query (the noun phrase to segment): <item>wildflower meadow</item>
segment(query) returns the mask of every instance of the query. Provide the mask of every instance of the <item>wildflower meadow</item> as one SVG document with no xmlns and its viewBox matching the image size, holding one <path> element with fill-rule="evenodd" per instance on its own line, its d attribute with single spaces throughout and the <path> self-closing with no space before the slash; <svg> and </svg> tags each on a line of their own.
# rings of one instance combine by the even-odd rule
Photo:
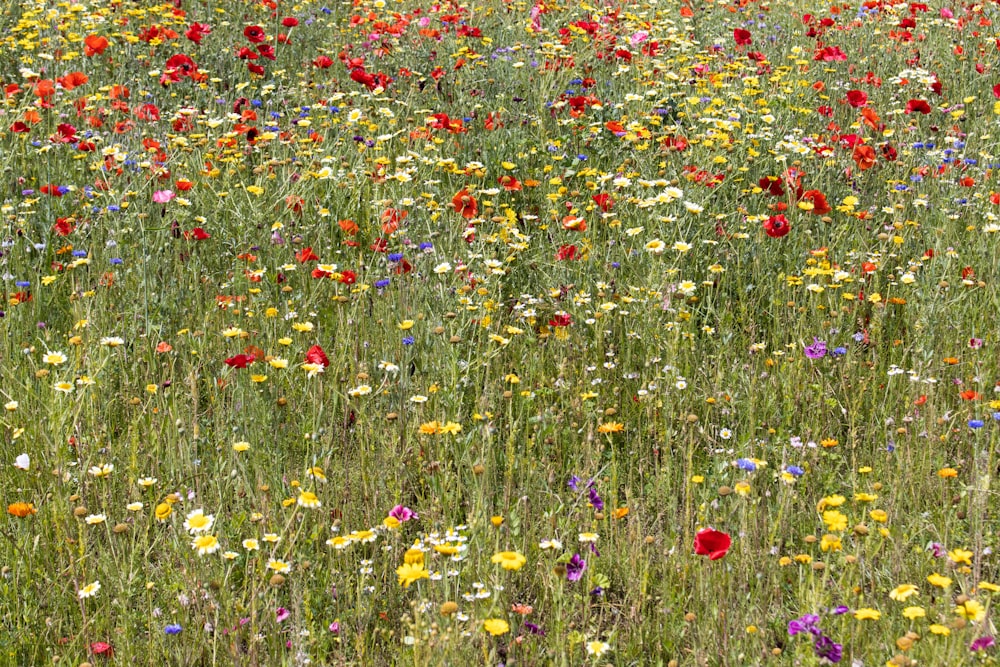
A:
<svg viewBox="0 0 1000 667">
<path fill-rule="evenodd" d="M 997 0 L 824 2 L 800 0 L 21 0 L 0 8 L 0 406 L 0 665 L 443 665 L 882 666 L 996 664 L 998 651 L 992 601 L 1000 592 L 1000 326 L 1000 4 Z"/>
</svg>

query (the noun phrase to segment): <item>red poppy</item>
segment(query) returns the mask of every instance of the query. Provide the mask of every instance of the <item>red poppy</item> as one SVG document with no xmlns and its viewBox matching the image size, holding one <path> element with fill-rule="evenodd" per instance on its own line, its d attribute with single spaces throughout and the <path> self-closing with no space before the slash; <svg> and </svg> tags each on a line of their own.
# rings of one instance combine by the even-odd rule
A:
<svg viewBox="0 0 1000 667">
<path fill-rule="evenodd" d="M 262 27 L 256 25 L 252 25 L 245 28 L 243 33 L 244 37 L 252 43 L 257 44 L 263 42 L 266 38 L 266 34 Z"/>
<path fill-rule="evenodd" d="M 696 554 L 708 556 L 710 560 L 717 560 L 723 558 L 728 552 L 731 546 L 731 539 L 729 535 L 723 532 L 712 529 L 703 529 L 696 534 L 694 542 L 694 549 Z"/>
<path fill-rule="evenodd" d="M 197 240 L 206 240 L 212 237 L 201 227 L 197 227 L 184 233 L 185 238 Z"/>
<path fill-rule="evenodd" d="M 504 174 L 498 178 L 498 183 L 507 191 L 520 191 L 522 187 L 519 181 L 513 176 Z"/>
<path fill-rule="evenodd" d="M 592 199 L 597 206 L 601 208 L 602 212 L 609 212 L 615 204 L 614 199 L 609 195 L 605 193 L 592 196 Z"/>
<path fill-rule="evenodd" d="M 185 36 L 190 40 L 200 45 L 201 40 L 212 31 L 211 27 L 207 24 L 194 22 L 185 32 Z"/>
<path fill-rule="evenodd" d="M 101 55 L 109 45 L 109 43 L 106 37 L 95 35 L 89 35 L 84 41 L 84 52 L 87 57 L 92 57 L 96 55 Z"/>
<path fill-rule="evenodd" d="M 790 230 L 790 223 L 782 213 L 777 215 L 771 216 L 763 223 L 764 232 L 770 237 L 775 238 L 784 237 Z"/>
<path fill-rule="evenodd" d="M 329 367 L 330 363 L 328 358 L 321 346 L 317 345 L 313 345 L 306 353 L 306 362 L 320 365 L 324 367 Z"/>
<path fill-rule="evenodd" d="M 55 233 L 60 236 L 67 236 L 75 230 L 75 227 L 71 218 L 58 218 L 52 228 Z"/>
<path fill-rule="evenodd" d="M 478 207 L 476 199 L 469 194 L 465 188 L 456 193 L 452 199 L 452 204 L 455 211 L 467 219 L 475 218 L 478 214 Z"/>
<path fill-rule="evenodd" d="M 868 145 L 858 145 L 855 149 L 852 156 L 858 167 L 862 171 L 870 169 L 873 167 L 876 161 L 876 156 L 873 148 Z"/>
<path fill-rule="evenodd" d="M 233 368 L 244 369 L 248 366 L 256 361 L 255 355 L 239 354 L 225 360 L 225 364 Z"/>
<path fill-rule="evenodd" d="M 562 245 L 558 250 L 556 256 L 557 261 L 575 260 L 578 257 L 576 245 Z"/>
<path fill-rule="evenodd" d="M 90 648 L 92 654 L 99 656 L 104 656 L 110 658 L 114 656 L 114 650 L 113 646 L 105 642 L 98 641 L 91 643 Z"/>
<path fill-rule="evenodd" d="M 802 194 L 802 198 L 813 203 L 812 213 L 818 215 L 825 215 L 832 210 L 828 203 L 824 194 L 818 190 L 813 189 L 806 191 Z"/>
<path fill-rule="evenodd" d="M 296 252 L 296 258 L 300 263 L 304 263 L 310 261 L 317 261 L 320 259 L 313 251 L 312 247 L 305 247 Z"/>
<path fill-rule="evenodd" d="M 858 90 L 850 90 L 847 94 L 847 102 L 852 106 L 856 108 L 864 106 L 868 102 L 868 97 L 865 92 Z"/>
<path fill-rule="evenodd" d="M 751 33 L 744 29 L 736 28 L 733 32 L 735 43 L 739 46 L 743 46 L 750 45 L 752 42 Z"/>
<path fill-rule="evenodd" d="M 585 232 L 587 228 L 586 220 L 580 216 L 567 215 L 562 220 L 562 227 L 566 230 L 570 231 Z"/>
<path fill-rule="evenodd" d="M 548 323 L 551 327 L 569 327 L 572 323 L 572 319 L 570 314 L 566 313 L 555 313 Z"/>
<path fill-rule="evenodd" d="M 962 400 L 971 401 L 980 399 L 983 396 L 974 390 L 970 389 L 960 392 L 960 396 Z"/>
<path fill-rule="evenodd" d="M 286 17 L 282 19 L 281 23 L 283 27 L 290 28 L 295 27 L 299 25 L 299 20 L 294 17 Z"/>
<path fill-rule="evenodd" d="M 910 99 L 908 102 L 904 111 L 905 114 L 919 113 L 926 115 L 932 112 L 929 105 L 926 101 L 917 99 Z"/>
</svg>

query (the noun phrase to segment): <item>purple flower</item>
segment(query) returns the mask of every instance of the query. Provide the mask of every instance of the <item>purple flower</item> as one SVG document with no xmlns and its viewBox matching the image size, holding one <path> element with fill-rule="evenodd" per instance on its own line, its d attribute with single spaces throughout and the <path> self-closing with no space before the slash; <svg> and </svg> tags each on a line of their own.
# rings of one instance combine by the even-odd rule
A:
<svg viewBox="0 0 1000 667">
<path fill-rule="evenodd" d="M 825 659 L 833 663 L 839 662 L 842 658 L 842 645 L 836 643 L 827 636 L 823 635 L 816 639 L 814 646 L 814 650 L 817 657 Z"/>
<path fill-rule="evenodd" d="M 934 543 L 930 544 L 929 550 L 931 550 L 934 558 L 944 558 L 947 554 L 945 547 L 939 543 Z"/>
<path fill-rule="evenodd" d="M 329 631 L 334 634 L 339 634 L 340 630 L 340 626 L 339 622 L 335 621 L 329 625 Z"/>
<path fill-rule="evenodd" d="M 566 565 L 566 572 L 567 580 L 570 581 L 575 582 L 580 580 L 587 566 L 586 562 L 577 552 Z"/>
<path fill-rule="evenodd" d="M 841 605 L 834 608 L 830 609 L 830 613 L 834 615 L 842 615 L 848 613 L 850 610 L 850 608 L 844 605 Z"/>
<path fill-rule="evenodd" d="M 994 646 L 995 642 L 993 636 L 983 636 L 973 641 L 969 648 L 970 651 L 974 652 Z"/>
<path fill-rule="evenodd" d="M 818 615 L 814 614 L 806 614 L 799 618 L 793 620 L 788 623 L 788 632 L 789 636 L 795 636 L 801 633 L 818 631 L 817 625 L 820 619 Z"/>
<path fill-rule="evenodd" d="M 589 499 L 590 503 L 596 511 L 602 511 L 605 505 L 594 486 L 591 486 L 589 490 Z"/>
<path fill-rule="evenodd" d="M 524 627 L 528 633 L 534 635 L 545 636 L 545 631 L 539 626 L 533 623 L 529 622 L 525 622 Z"/>
<path fill-rule="evenodd" d="M 396 505 L 388 514 L 402 523 L 413 519 L 419 519 L 418 515 L 409 508 L 401 505 Z"/>
<path fill-rule="evenodd" d="M 812 345 L 808 346 L 804 349 L 805 355 L 810 359 L 819 359 L 824 357 L 827 353 L 826 342 L 814 337 Z"/>
<path fill-rule="evenodd" d="M 580 477 L 576 475 L 572 475 L 568 482 L 567 481 L 567 485 L 573 492 L 579 491 L 578 485 L 582 481 Z"/>
<path fill-rule="evenodd" d="M 169 624 L 165 627 L 164 632 L 169 635 L 174 635 L 179 634 L 182 630 L 182 626 L 178 624 Z"/>
<path fill-rule="evenodd" d="M 291 615 L 290 611 L 283 607 L 279 607 L 276 611 L 276 622 L 280 623 L 288 619 Z"/>
</svg>

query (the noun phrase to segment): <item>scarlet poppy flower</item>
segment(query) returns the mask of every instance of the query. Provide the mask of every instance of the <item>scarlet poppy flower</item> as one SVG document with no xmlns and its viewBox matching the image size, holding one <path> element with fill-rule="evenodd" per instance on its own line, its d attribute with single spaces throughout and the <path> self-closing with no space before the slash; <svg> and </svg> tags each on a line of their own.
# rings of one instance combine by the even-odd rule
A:
<svg viewBox="0 0 1000 667">
<path fill-rule="evenodd" d="M 587 228 L 586 220 L 580 216 L 567 215 L 562 220 L 562 227 L 569 231 L 585 232 Z"/>
<path fill-rule="evenodd" d="M 498 183 L 507 191 L 520 191 L 522 187 L 519 181 L 514 177 L 506 174 L 498 177 Z"/>
<path fill-rule="evenodd" d="M 743 46 L 750 45 L 752 42 L 751 33 L 744 29 L 736 28 L 733 32 L 735 43 L 739 46 Z"/>
<path fill-rule="evenodd" d="M 317 68 L 324 69 L 331 67 L 333 64 L 333 60 L 327 56 L 321 55 L 312 61 L 312 65 Z"/>
<path fill-rule="evenodd" d="M 343 232 L 349 235 L 353 235 L 357 234 L 359 230 L 359 226 L 353 220 L 347 219 L 343 219 L 338 222 L 338 225 Z"/>
<path fill-rule="evenodd" d="M 92 57 L 96 55 L 101 55 L 109 45 L 109 43 L 106 37 L 95 35 L 91 35 L 84 39 L 84 54 L 88 57 Z"/>
<path fill-rule="evenodd" d="M 572 260 L 577 258 L 577 247 L 574 245 L 562 245 L 558 250 L 556 256 L 557 261 L 563 261 Z"/>
<path fill-rule="evenodd" d="M 256 361 L 256 357 L 253 355 L 240 354 L 226 359 L 224 363 L 232 368 L 244 369 L 248 366 Z"/>
<path fill-rule="evenodd" d="M 172 346 L 166 342 L 159 342 L 155 349 L 156 353 L 161 354 L 167 353 L 173 350 Z"/>
<path fill-rule="evenodd" d="M 252 25 L 245 28 L 243 33 L 244 37 L 252 43 L 257 44 L 263 42 L 266 38 L 266 34 L 262 27 L 256 25 Z"/>
<path fill-rule="evenodd" d="M 601 208 L 602 212 L 609 212 L 615 204 L 614 199 L 609 195 L 605 193 L 592 196 L 592 199 L 597 206 Z"/>
<path fill-rule="evenodd" d="M 974 390 L 971 389 L 960 392 L 960 396 L 962 400 L 970 401 L 977 400 L 981 398 L 981 394 L 980 394 Z"/>
<path fill-rule="evenodd" d="M 824 194 L 818 190 L 813 189 L 806 191 L 802 194 L 802 198 L 811 202 L 813 205 L 812 213 L 818 215 L 825 215 L 832 210 L 828 203 Z"/>
<path fill-rule="evenodd" d="M 351 285 L 356 283 L 356 273 L 353 271 L 347 270 L 340 273 L 338 280 L 341 284 Z"/>
<path fill-rule="evenodd" d="M 211 33 L 212 29 L 209 25 L 202 23 L 194 22 L 185 32 L 185 37 L 197 44 L 200 44 L 202 39 L 206 36 Z"/>
<path fill-rule="evenodd" d="M 67 236 L 75 230 L 75 226 L 70 218 L 58 218 L 52 228 L 55 233 L 60 236 Z"/>
<path fill-rule="evenodd" d="M 857 145 L 853 153 L 852 158 L 856 163 L 859 169 L 863 171 L 870 169 L 873 167 L 876 161 L 876 156 L 873 148 L 868 145 Z"/>
<path fill-rule="evenodd" d="M 908 102 L 904 111 L 905 114 L 920 113 L 926 115 L 932 112 L 929 105 L 926 101 L 917 99 L 910 99 Z"/>
<path fill-rule="evenodd" d="M 95 655 L 110 658 L 114 656 L 114 650 L 113 646 L 105 642 L 98 641 L 91 643 L 90 648 L 91 652 Z"/>
<path fill-rule="evenodd" d="M 731 546 L 731 539 L 729 535 L 723 532 L 712 529 L 703 529 L 696 534 L 694 542 L 694 550 L 697 555 L 704 555 L 708 556 L 710 560 L 717 560 L 723 558 L 728 552 Z"/>
<path fill-rule="evenodd" d="M 329 367 L 330 363 L 328 358 L 321 346 L 317 345 L 313 345 L 306 353 L 306 362 L 320 365 L 324 367 Z"/>
<path fill-rule="evenodd" d="M 785 192 L 780 179 L 772 176 L 766 176 L 759 179 L 758 184 L 760 188 L 770 195 L 778 197 L 784 195 Z"/>
<path fill-rule="evenodd" d="M 770 237 L 775 238 L 784 237 L 790 230 L 790 224 L 786 217 L 782 214 L 771 216 L 763 223 L 764 232 Z"/>
<path fill-rule="evenodd" d="M 290 28 L 295 27 L 299 25 L 299 20 L 294 17 L 286 17 L 282 19 L 281 23 L 283 27 Z"/>
<path fill-rule="evenodd" d="M 856 108 L 864 106 L 868 102 L 868 97 L 865 92 L 858 90 L 850 90 L 847 94 L 847 101 L 851 106 Z"/>
<path fill-rule="evenodd" d="M 475 218 L 478 214 L 478 205 L 476 199 L 469 194 L 465 188 L 456 193 L 452 199 L 452 204 L 455 211 L 467 219 Z"/>
<path fill-rule="evenodd" d="M 549 326 L 556 327 L 569 327 L 572 323 L 572 317 L 567 313 L 556 313 L 548 322 Z"/>
<path fill-rule="evenodd" d="M 318 261 L 320 258 L 316 255 L 311 247 L 305 247 L 296 252 L 296 258 L 300 263 L 304 263 L 310 261 Z"/>
<path fill-rule="evenodd" d="M 212 237 L 204 229 L 200 227 L 196 227 L 189 231 L 184 233 L 185 238 L 197 240 L 206 240 Z"/>
</svg>

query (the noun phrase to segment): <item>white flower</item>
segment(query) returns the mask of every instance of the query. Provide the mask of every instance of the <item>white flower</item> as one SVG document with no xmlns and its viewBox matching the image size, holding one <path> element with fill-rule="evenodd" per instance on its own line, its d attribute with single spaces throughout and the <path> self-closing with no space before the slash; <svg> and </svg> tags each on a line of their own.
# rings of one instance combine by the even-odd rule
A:
<svg viewBox="0 0 1000 667">
<path fill-rule="evenodd" d="M 116 347 L 120 346 L 124 344 L 124 340 L 120 337 L 103 337 L 100 341 L 100 345 L 111 347 Z"/>
<path fill-rule="evenodd" d="M 609 643 L 598 641 L 591 641 L 586 644 L 587 653 L 592 656 L 599 657 L 611 649 Z"/>
<path fill-rule="evenodd" d="M 29 470 L 30 466 L 30 456 L 26 453 L 22 453 L 15 458 L 14 466 L 20 469 L 25 471 Z"/>
<path fill-rule="evenodd" d="M 102 514 L 93 514 L 89 515 L 85 518 L 85 522 L 89 525 L 96 525 L 104 523 L 106 520 L 106 515 Z"/>
<path fill-rule="evenodd" d="M 67 356 L 61 352 L 47 352 L 42 359 L 44 363 L 51 365 L 60 365 L 66 362 Z"/>
<path fill-rule="evenodd" d="M 92 583 L 86 585 L 79 590 L 78 595 L 80 599 L 89 598 L 95 596 L 101 587 L 100 581 L 95 581 Z"/>
<path fill-rule="evenodd" d="M 210 531 L 214 523 L 214 516 L 204 514 L 204 510 L 199 508 L 193 511 L 188 514 L 184 523 L 184 528 L 192 534 L 204 533 Z"/>
</svg>

